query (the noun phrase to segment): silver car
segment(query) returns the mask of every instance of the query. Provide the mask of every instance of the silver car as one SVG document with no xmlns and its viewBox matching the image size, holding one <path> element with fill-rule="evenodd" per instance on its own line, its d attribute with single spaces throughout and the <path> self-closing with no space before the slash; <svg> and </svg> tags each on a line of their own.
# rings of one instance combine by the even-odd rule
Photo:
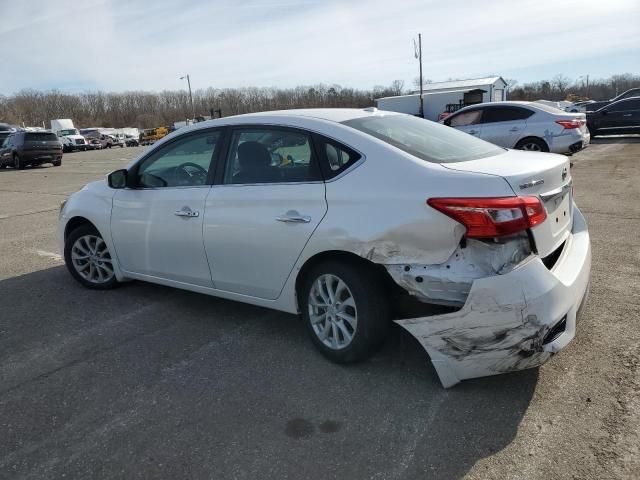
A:
<svg viewBox="0 0 640 480">
<path fill-rule="evenodd" d="M 442 123 L 505 148 L 566 154 L 573 154 L 588 146 L 591 138 L 586 124 L 586 115 L 582 113 L 569 113 L 547 105 L 536 102 L 505 101 L 479 104 L 466 107 L 446 118 Z"/>
</svg>

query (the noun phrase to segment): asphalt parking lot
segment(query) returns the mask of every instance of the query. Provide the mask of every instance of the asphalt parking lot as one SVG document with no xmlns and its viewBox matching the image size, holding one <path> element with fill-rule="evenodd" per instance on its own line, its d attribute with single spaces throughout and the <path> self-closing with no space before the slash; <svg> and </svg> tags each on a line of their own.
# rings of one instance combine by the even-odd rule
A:
<svg viewBox="0 0 640 480">
<path fill-rule="evenodd" d="M 446 391 L 441 388 L 421 346 L 399 327 L 395 327 L 381 352 L 366 363 L 347 367 L 330 364 L 313 348 L 300 321 L 295 316 L 187 292 L 136 282 L 105 292 L 85 290 L 68 275 L 58 252 L 56 226 L 59 203 L 69 194 L 131 160 L 143 147 L 65 154 L 62 166 L 0 172 L 0 478 L 156 478 L 275 479 L 553 478 L 633 478 L 640 469 L 640 137 L 596 139 L 589 148 L 573 157 L 574 194 L 588 221 L 594 247 L 591 294 L 574 342 L 543 368 L 466 382 Z"/>
</svg>

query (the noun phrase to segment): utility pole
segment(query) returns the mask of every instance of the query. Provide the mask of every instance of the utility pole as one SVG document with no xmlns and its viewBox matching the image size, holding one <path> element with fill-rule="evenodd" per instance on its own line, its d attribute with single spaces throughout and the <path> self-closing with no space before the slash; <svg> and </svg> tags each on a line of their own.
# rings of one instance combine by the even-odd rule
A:
<svg viewBox="0 0 640 480">
<path fill-rule="evenodd" d="M 589 74 L 587 74 L 586 77 L 586 96 L 589 97 Z"/>
<path fill-rule="evenodd" d="M 188 85 L 188 87 L 190 102 L 192 117 L 192 123 L 195 119 L 195 113 L 192 95 L 192 93 L 189 74 L 186 75 L 179 78 L 183 80 L 186 78 Z"/>
<path fill-rule="evenodd" d="M 422 57 L 422 53 L 421 33 L 418 34 L 418 42 L 417 46 L 414 38 L 414 54 L 415 58 L 419 60 L 419 72 L 420 94 L 420 102 L 419 113 L 420 117 L 424 118 L 424 113 L 423 90 L 423 72 Z"/>
</svg>

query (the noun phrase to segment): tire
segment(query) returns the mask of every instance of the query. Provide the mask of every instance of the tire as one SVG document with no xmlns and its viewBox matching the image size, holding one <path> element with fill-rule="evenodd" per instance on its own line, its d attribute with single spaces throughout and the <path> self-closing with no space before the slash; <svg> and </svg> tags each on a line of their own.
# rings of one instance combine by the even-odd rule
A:
<svg viewBox="0 0 640 480">
<path fill-rule="evenodd" d="M 66 239 L 64 249 L 64 258 L 67 268 L 71 274 L 79 283 L 87 288 L 99 290 L 113 289 L 119 285 L 114 273 L 112 258 L 101 235 L 92 225 L 84 224 L 73 230 Z"/>
<path fill-rule="evenodd" d="M 528 137 L 521 140 L 516 144 L 515 149 L 522 150 L 530 151 L 549 152 L 549 148 L 546 142 L 540 138 L 534 137 Z"/>
<path fill-rule="evenodd" d="M 14 164 L 14 168 L 17 169 L 22 170 L 25 168 L 25 164 L 21 161 L 20 157 L 16 154 L 13 155 Z"/>
<path fill-rule="evenodd" d="M 61 166 L 61 159 L 60 161 L 56 161 L 52 162 L 52 165 L 55 167 Z"/>
<path fill-rule="evenodd" d="M 353 264 L 335 261 L 328 261 L 314 267 L 304 276 L 299 293 L 299 299 L 304 322 L 314 344 L 324 356 L 336 363 L 351 363 L 364 360 L 372 355 L 380 346 L 384 340 L 390 324 L 390 311 L 388 298 L 377 275 L 366 268 Z M 312 297 L 316 304 L 323 304 L 323 298 L 336 300 L 330 307 L 315 306 L 311 302 Z M 329 294 L 329 288 L 333 293 Z"/>
</svg>

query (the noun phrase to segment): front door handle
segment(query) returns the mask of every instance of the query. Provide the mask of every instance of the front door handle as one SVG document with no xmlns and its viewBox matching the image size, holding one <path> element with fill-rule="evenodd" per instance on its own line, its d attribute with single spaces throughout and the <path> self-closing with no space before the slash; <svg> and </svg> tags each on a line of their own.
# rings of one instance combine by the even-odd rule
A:
<svg viewBox="0 0 640 480">
<path fill-rule="evenodd" d="M 474 135 L 478 133 L 478 131 L 476 130 L 470 130 L 469 133 L 470 134 Z"/>
<path fill-rule="evenodd" d="M 200 216 L 199 215 L 199 211 L 195 210 L 193 210 L 189 207 L 188 206 L 184 206 L 183 208 L 174 212 L 174 215 L 178 216 L 191 218 Z"/>
<path fill-rule="evenodd" d="M 514 127 L 509 130 L 511 132 L 515 132 L 519 131 L 519 128 L 518 127 Z"/>
<path fill-rule="evenodd" d="M 631 114 L 624 114 L 623 117 L 630 117 L 633 115 Z"/>
<path fill-rule="evenodd" d="M 308 223 L 312 220 L 310 216 L 300 215 L 295 212 L 287 212 L 287 214 L 280 216 L 276 217 L 276 220 L 281 222 L 288 223 Z"/>
</svg>

